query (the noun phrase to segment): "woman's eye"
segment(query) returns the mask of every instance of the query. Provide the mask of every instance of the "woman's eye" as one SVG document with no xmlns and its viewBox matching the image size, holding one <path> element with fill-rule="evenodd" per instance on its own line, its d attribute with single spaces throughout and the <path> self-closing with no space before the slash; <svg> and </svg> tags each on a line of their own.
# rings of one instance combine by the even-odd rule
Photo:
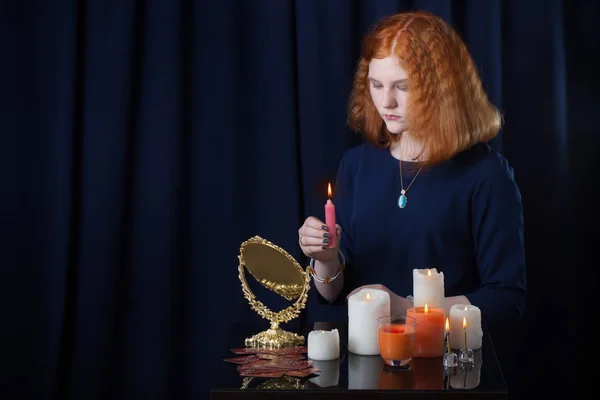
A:
<svg viewBox="0 0 600 400">
<path fill-rule="evenodd" d="M 397 86 L 397 89 L 401 91 L 406 92 L 408 90 L 407 86 Z"/>
<path fill-rule="evenodd" d="M 372 83 L 372 85 L 373 87 L 378 89 L 383 87 L 383 85 L 374 83 Z"/>
</svg>

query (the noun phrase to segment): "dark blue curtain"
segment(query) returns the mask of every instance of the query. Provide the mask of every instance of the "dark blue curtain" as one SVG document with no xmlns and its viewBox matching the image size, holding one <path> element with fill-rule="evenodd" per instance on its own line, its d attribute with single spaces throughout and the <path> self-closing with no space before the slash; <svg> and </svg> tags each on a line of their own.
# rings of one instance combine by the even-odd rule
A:
<svg viewBox="0 0 600 400">
<path fill-rule="evenodd" d="M 454 25 L 469 46 L 491 98 L 505 114 L 505 128 L 493 144 L 512 162 L 524 200 L 529 293 L 522 345 L 518 346 L 519 361 L 506 369 L 514 392 L 551 393 L 582 390 L 589 382 L 583 361 L 594 361 L 595 339 L 588 324 L 594 320 L 598 214 L 600 141 L 597 130 L 599 51 L 599 2 L 546 0 L 362 1 L 323 0 L 181 1 L 154 0 L 80 1 L 5 0 L 0 3 L 0 44 L 4 55 L 0 64 L 0 129 L 2 133 L 1 260 L 1 392 L 12 399 L 207 399 L 210 386 L 207 371 L 218 361 L 224 335 L 231 320 L 259 320 L 244 301 L 236 271 L 240 243 L 257 234 L 277 243 L 303 262 L 297 243 L 297 230 L 307 215 L 322 215 L 327 182 L 333 180 L 342 153 L 361 139 L 346 127 L 346 103 L 362 35 L 380 17 L 403 10 L 422 9 L 433 11 Z"/>
</svg>

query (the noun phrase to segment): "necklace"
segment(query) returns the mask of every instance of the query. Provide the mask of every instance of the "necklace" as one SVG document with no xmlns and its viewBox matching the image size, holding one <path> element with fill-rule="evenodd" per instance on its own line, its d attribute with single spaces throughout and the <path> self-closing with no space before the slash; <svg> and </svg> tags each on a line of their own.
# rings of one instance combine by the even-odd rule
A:
<svg viewBox="0 0 600 400">
<path fill-rule="evenodd" d="M 398 206 L 402 209 L 406 207 L 407 203 L 407 198 L 406 194 L 422 169 L 422 166 L 418 171 L 416 175 L 415 175 L 406 189 L 405 190 L 403 185 L 402 168 L 402 160 L 400 160 L 400 170 L 401 190 L 401 194 L 398 199 Z"/>
</svg>

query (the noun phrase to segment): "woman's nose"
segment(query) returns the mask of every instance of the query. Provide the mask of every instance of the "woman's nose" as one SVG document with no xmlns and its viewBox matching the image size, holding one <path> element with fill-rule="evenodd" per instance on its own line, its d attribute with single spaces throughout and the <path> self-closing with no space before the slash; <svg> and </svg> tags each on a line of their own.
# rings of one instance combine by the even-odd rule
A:
<svg viewBox="0 0 600 400">
<path fill-rule="evenodd" d="M 391 92 L 392 91 L 387 90 L 385 92 L 384 90 L 383 102 L 382 106 L 385 108 L 395 108 L 397 104 L 395 99 Z"/>
</svg>

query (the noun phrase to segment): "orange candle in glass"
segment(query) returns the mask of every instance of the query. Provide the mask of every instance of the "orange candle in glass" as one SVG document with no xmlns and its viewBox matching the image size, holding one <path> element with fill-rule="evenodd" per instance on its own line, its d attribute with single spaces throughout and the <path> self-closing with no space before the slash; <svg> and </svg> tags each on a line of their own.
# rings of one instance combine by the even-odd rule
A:
<svg viewBox="0 0 600 400">
<path fill-rule="evenodd" d="M 379 329 L 378 333 L 379 347 L 380 354 L 386 364 L 393 366 L 406 366 L 411 360 L 413 356 L 415 347 L 416 321 L 414 318 L 407 316 L 388 316 L 379 318 Z"/>
<path fill-rule="evenodd" d="M 445 318 L 445 313 L 443 309 L 438 307 L 429 307 L 426 303 L 424 307 L 414 307 L 407 310 L 407 315 L 416 319 L 417 323 L 414 358 L 426 358 L 443 356 L 444 352 Z"/>
</svg>

